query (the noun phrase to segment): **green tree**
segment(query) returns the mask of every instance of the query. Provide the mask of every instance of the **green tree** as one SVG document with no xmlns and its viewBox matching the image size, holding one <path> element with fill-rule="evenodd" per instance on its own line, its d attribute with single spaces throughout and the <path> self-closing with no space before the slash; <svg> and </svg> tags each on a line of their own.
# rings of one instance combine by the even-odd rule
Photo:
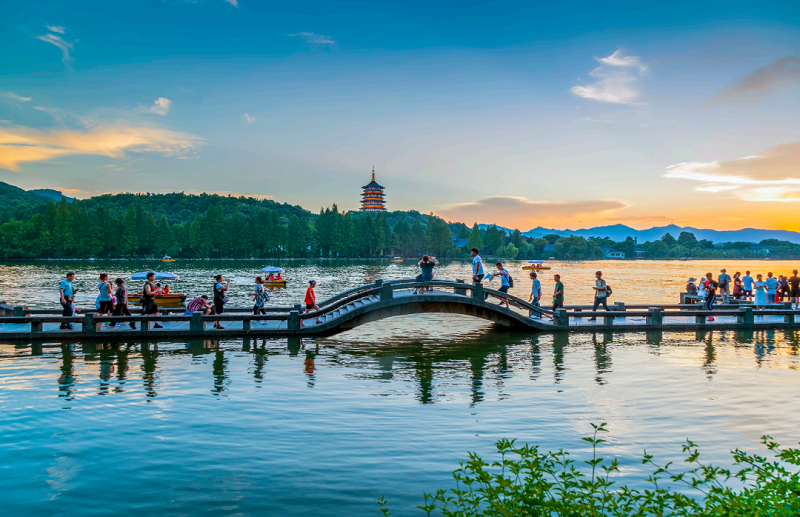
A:
<svg viewBox="0 0 800 517">
<path fill-rule="evenodd" d="M 480 234 L 477 223 L 474 223 L 473 227 L 469 236 L 467 246 L 468 250 L 475 249 L 483 249 L 483 241 Z"/>
</svg>

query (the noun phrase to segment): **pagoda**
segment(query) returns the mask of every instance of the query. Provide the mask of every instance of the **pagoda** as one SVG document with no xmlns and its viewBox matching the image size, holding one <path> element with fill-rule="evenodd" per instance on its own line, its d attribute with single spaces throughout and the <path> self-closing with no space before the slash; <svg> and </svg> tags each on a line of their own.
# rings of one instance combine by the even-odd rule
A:
<svg viewBox="0 0 800 517">
<path fill-rule="evenodd" d="M 375 174 L 374 167 L 373 165 L 372 178 L 370 183 L 362 187 L 363 192 L 362 194 L 361 211 L 370 212 L 382 212 L 386 211 L 384 196 L 384 187 L 378 184 L 375 180 Z"/>
</svg>

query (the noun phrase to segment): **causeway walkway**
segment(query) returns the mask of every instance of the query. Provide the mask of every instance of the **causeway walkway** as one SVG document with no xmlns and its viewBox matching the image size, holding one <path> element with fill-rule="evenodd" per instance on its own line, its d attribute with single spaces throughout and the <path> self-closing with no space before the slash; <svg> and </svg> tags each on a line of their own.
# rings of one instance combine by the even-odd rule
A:
<svg viewBox="0 0 800 517">
<path fill-rule="evenodd" d="M 58 310 L 36 310 L 0 305 L 0 339 L 30 341 L 73 339 L 95 339 L 144 337 L 151 338 L 270 336 L 312 336 L 333 334 L 374 321 L 396 316 L 427 313 L 461 314 L 489 320 L 501 326 L 533 332 L 595 332 L 602 331 L 625 332 L 664 331 L 800 329 L 800 312 L 783 305 L 774 305 L 764 310 L 756 310 L 751 306 L 723 306 L 709 313 L 692 304 L 626 306 L 618 302 L 607 311 L 592 312 L 590 307 L 573 306 L 553 311 L 533 306 L 526 301 L 485 287 L 460 281 L 438 281 L 423 283 L 412 280 L 378 281 L 335 295 L 321 303 L 319 311 L 303 314 L 300 306 L 269 308 L 267 315 L 253 315 L 249 308 L 227 309 L 224 315 L 214 316 L 201 314 L 183 315 L 184 308 L 160 316 L 100 317 L 90 313 L 63 318 Z M 434 291 L 413 295 L 413 288 L 432 287 Z M 225 329 L 215 329 L 208 323 L 220 319 Z M 509 301 L 511 308 L 498 306 L 500 297 Z M 59 329 L 65 321 L 74 325 L 72 330 Z M 130 322 L 136 323 L 137 330 L 130 329 Z M 111 321 L 119 323 L 116 327 L 107 325 Z M 155 323 L 161 324 L 164 328 L 152 328 Z M 714 316 L 714 321 L 706 321 L 709 315 Z"/>
</svg>

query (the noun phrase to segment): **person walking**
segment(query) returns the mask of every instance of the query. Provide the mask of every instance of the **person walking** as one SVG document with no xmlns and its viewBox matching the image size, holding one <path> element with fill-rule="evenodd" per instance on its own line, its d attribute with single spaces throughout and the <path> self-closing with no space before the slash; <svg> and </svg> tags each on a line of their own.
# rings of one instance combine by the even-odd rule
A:
<svg viewBox="0 0 800 517">
<path fill-rule="evenodd" d="M 429 257 L 428 255 L 423 255 L 422 259 L 418 264 L 421 270 L 421 274 L 416 277 L 417 282 L 431 282 L 433 279 L 433 270 L 435 266 L 439 265 L 438 261 Z M 414 288 L 413 294 L 424 293 L 431 289 L 427 287 L 418 288 Z"/>
<path fill-rule="evenodd" d="M 114 297 L 115 301 L 113 315 L 116 316 L 130 316 L 132 315 L 127 306 L 128 302 L 127 289 L 122 278 L 116 278 L 114 282 L 116 286 L 114 293 Z M 136 329 L 135 322 L 130 322 L 130 327 L 135 330 Z M 113 322 L 111 326 L 118 326 L 117 322 Z"/>
<path fill-rule="evenodd" d="M 785 275 L 780 275 L 778 280 L 779 282 L 778 292 L 780 301 L 782 302 L 791 297 L 790 296 L 791 289 L 788 281 L 788 277 L 784 276 Z"/>
<path fill-rule="evenodd" d="M 98 301 L 99 301 L 98 316 L 112 316 L 114 311 L 114 307 L 112 293 L 113 292 L 111 283 L 108 281 L 109 275 L 105 273 L 101 273 L 99 276 L 100 283 L 96 284 L 99 292 Z"/>
<path fill-rule="evenodd" d="M 741 272 L 735 272 L 733 279 L 733 296 L 735 300 L 741 300 L 744 291 L 743 287 L 743 283 L 741 279 Z"/>
<path fill-rule="evenodd" d="M 561 281 L 561 278 L 559 274 L 554 275 L 555 284 L 552 304 L 554 310 L 558 308 L 564 308 L 564 285 Z"/>
<path fill-rule="evenodd" d="M 602 303 L 605 311 L 609 311 L 607 304 L 607 286 L 605 281 L 602 277 L 602 272 L 597 270 L 596 275 L 595 287 L 592 288 L 595 290 L 595 295 L 592 312 L 595 312 Z M 587 321 L 596 321 L 596 317 L 594 316 Z"/>
<path fill-rule="evenodd" d="M 761 274 L 758 274 L 756 280 L 754 284 L 755 292 L 755 301 L 756 309 L 764 309 L 767 304 L 767 284 L 763 280 Z"/>
<path fill-rule="evenodd" d="M 496 266 L 498 272 L 495 274 L 501 276 L 501 286 L 499 289 L 500 292 L 506 294 L 510 288 L 511 284 L 510 275 L 508 271 L 504 268 L 502 263 L 498 262 Z M 507 298 L 501 298 L 500 304 L 498 305 L 502 307 L 504 305 L 510 309 L 510 306 Z"/>
<path fill-rule="evenodd" d="M 778 280 L 774 278 L 772 272 L 768 272 L 767 277 L 765 281 L 767 289 L 767 303 L 776 303 L 776 299 L 778 284 Z"/>
<path fill-rule="evenodd" d="M 750 271 L 746 271 L 745 275 L 742 279 L 743 283 L 743 299 L 753 299 L 753 292 L 754 280 L 751 275 Z"/>
<path fill-rule="evenodd" d="M 74 296 L 78 289 L 74 287 L 73 283 L 75 278 L 75 272 L 68 272 L 65 278 L 59 283 L 60 302 L 63 309 L 62 316 L 67 317 L 71 317 L 75 313 L 74 302 Z M 62 323 L 59 329 L 66 329 L 70 330 L 75 329 L 71 323 Z"/>
<path fill-rule="evenodd" d="M 481 257 L 479 255 L 479 250 L 476 248 L 472 248 L 470 252 L 473 258 L 472 265 L 473 283 L 481 283 L 484 277 L 484 271 Z"/>
<path fill-rule="evenodd" d="M 216 316 L 224 313 L 224 305 L 227 300 L 225 293 L 229 288 L 230 284 L 230 280 L 224 285 L 221 283 L 224 282 L 224 278 L 222 274 L 215 275 L 215 282 L 213 288 L 213 303 Z M 221 325 L 219 320 L 214 320 L 214 328 L 221 329 L 225 328 Z"/>
<path fill-rule="evenodd" d="M 529 298 L 529 302 L 535 307 L 540 307 L 541 298 L 542 298 L 541 286 L 541 282 L 538 280 L 536 272 L 531 272 L 530 277 L 532 281 L 532 288 L 531 293 Z M 531 316 L 539 317 L 540 319 L 541 314 L 533 310 Z"/>
<path fill-rule="evenodd" d="M 706 290 L 705 298 L 705 302 L 706 310 L 711 311 L 713 310 L 713 307 L 716 300 L 716 291 L 719 285 L 718 282 L 713 279 L 713 274 L 710 272 L 706 274 L 706 279 L 704 283 Z M 706 321 L 713 321 L 715 320 L 713 316 L 709 315 Z"/>
<path fill-rule="evenodd" d="M 305 313 L 316 311 L 320 309 L 316 302 L 315 294 L 314 289 L 316 285 L 316 280 L 309 280 L 309 286 L 307 289 L 304 301 L 306 306 Z M 316 319 L 316 323 L 323 323 L 318 316 Z"/>
<path fill-rule="evenodd" d="M 264 285 L 264 281 L 261 276 L 257 276 L 255 280 L 256 285 L 254 294 L 252 295 L 254 298 L 253 315 L 266 314 L 266 311 L 264 307 L 265 303 L 269 300 L 269 296 L 266 292 Z"/>
<path fill-rule="evenodd" d="M 718 279 L 719 293 L 723 300 L 723 304 L 727 304 L 730 293 L 730 283 L 732 279 L 727 273 L 726 269 L 721 269 Z"/>
<path fill-rule="evenodd" d="M 186 316 L 191 316 L 195 312 L 203 312 L 204 316 L 210 314 L 213 308 L 213 304 L 208 301 L 208 295 L 203 294 L 191 300 L 187 305 L 186 310 L 184 314 Z"/>
<path fill-rule="evenodd" d="M 790 286 L 790 299 L 794 304 L 795 310 L 800 309 L 800 277 L 798 277 L 798 270 L 793 270 L 793 276 L 788 279 Z"/>
<path fill-rule="evenodd" d="M 148 272 L 146 277 L 147 281 L 144 285 L 143 294 L 144 301 L 142 315 L 152 315 L 156 316 L 160 315 L 158 307 L 155 298 L 156 294 L 154 282 L 155 278 L 155 272 Z M 152 328 L 164 328 L 156 321 Z"/>
</svg>

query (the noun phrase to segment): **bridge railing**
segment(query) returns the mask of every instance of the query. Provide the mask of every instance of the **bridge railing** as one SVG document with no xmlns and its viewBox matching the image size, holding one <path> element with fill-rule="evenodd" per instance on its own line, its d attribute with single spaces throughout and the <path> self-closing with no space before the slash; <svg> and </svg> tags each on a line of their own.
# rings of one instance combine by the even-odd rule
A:
<svg viewBox="0 0 800 517">
<path fill-rule="evenodd" d="M 677 310 L 667 310 L 670 306 L 650 306 L 647 311 L 638 310 L 592 311 L 557 309 L 554 315 L 553 322 L 556 327 L 569 327 L 571 323 L 576 324 L 583 318 L 603 318 L 604 325 L 613 325 L 616 319 L 644 317 L 646 326 L 662 327 L 664 323 L 664 318 L 670 317 L 678 319 L 695 319 L 692 323 L 696 326 L 707 326 L 709 317 L 731 316 L 736 317 L 737 324 L 748 327 L 756 325 L 756 317 L 783 316 L 783 325 L 795 325 L 799 323 L 800 311 L 788 307 L 780 309 L 765 309 L 757 310 L 750 306 L 731 309 L 697 310 L 687 310 L 680 306 Z M 774 325 L 775 322 L 768 322 Z"/>
</svg>

